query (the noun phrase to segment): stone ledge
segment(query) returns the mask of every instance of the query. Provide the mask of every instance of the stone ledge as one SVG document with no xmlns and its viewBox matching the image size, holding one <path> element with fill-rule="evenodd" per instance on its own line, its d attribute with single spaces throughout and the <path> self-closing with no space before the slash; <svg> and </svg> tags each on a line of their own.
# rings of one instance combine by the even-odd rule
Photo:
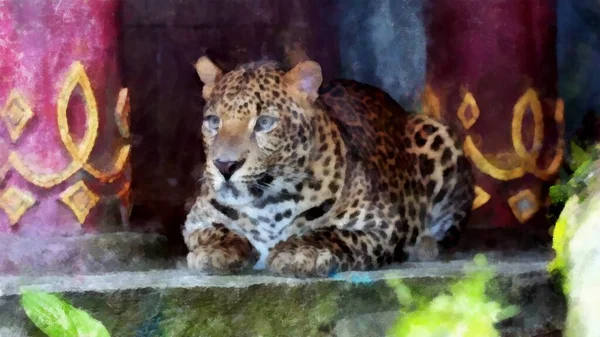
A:
<svg viewBox="0 0 600 337">
<path fill-rule="evenodd" d="M 393 279 L 453 278 L 463 274 L 463 267 L 472 260 L 465 259 L 445 262 L 405 263 L 397 267 L 367 272 L 348 272 L 340 273 L 331 278 L 315 279 L 302 279 L 273 276 L 265 272 L 254 272 L 249 274 L 225 276 L 214 276 L 204 275 L 181 267 L 181 263 L 177 269 L 161 270 L 153 270 L 141 272 L 117 272 L 100 274 L 65 276 L 0 276 L 0 296 L 17 295 L 21 286 L 27 289 L 37 289 L 42 291 L 62 293 L 91 291 L 99 293 L 126 290 L 143 289 L 193 288 L 198 287 L 215 288 L 245 288 L 257 285 L 279 285 L 296 286 L 317 283 L 326 283 L 343 281 L 353 283 L 370 283 Z M 524 259 L 517 259 L 495 260 L 490 257 L 490 264 L 501 277 L 538 278 L 542 281 L 546 279 L 546 269 L 549 258 L 537 256 Z"/>
<path fill-rule="evenodd" d="M 0 257 L 0 274 L 25 275 L 32 275 L 98 273 L 117 271 L 136 271 L 167 267 L 170 263 L 167 258 L 168 254 L 167 241 L 164 236 L 155 234 L 124 232 L 101 234 L 89 234 L 71 237 L 27 237 L 11 234 L 0 234 L 0 246 L 2 250 Z"/>
<path fill-rule="evenodd" d="M 226 336 L 277 336 L 356 337 L 381 336 L 393 323 L 399 308 L 394 291 L 384 282 L 389 279 L 402 279 L 405 283 L 423 293 L 436 294 L 462 273 L 462 268 L 471 258 L 446 262 L 407 263 L 402 266 L 379 271 L 342 273 L 327 279 L 298 279 L 277 277 L 263 273 L 234 276 L 205 276 L 186 269 L 158 270 L 143 272 L 120 272 L 97 275 L 25 277 L 6 276 L 0 278 L 0 328 L 13 329 L 15 336 L 43 336 L 28 320 L 19 304 L 18 292 L 21 287 L 57 293 L 104 323 L 115 337 L 142 336 L 178 337 L 199 336 L 221 337 Z M 521 315 L 502 325 L 503 336 L 537 336 L 562 329 L 564 317 L 564 298 L 552 288 L 546 269 L 548 254 L 534 254 L 510 257 L 488 253 L 488 260 L 498 273 L 495 286 L 490 290 L 505 302 L 522 306 Z M 365 335 L 355 326 L 369 326 L 370 335 Z"/>
</svg>

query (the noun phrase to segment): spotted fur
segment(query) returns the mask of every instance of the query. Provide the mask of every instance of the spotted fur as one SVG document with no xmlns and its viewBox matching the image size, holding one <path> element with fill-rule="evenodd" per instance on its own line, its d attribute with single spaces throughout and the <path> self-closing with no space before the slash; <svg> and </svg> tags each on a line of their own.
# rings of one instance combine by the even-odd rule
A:
<svg viewBox="0 0 600 337">
<path fill-rule="evenodd" d="M 347 80 L 335 81 L 321 87 L 321 68 L 314 62 L 302 62 L 286 73 L 277 63 L 268 62 L 245 64 L 225 75 L 207 58 L 201 58 L 196 66 L 201 79 L 205 84 L 203 93 L 206 101 L 203 136 L 207 158 L 201 192 L 187 218 L 184 234 L 189 251 L 188 267 L 214 273 L 233 273 L 253 266 L 258 269 L 267 268 L 276 273 L 301 277 L 330 275 L 336 272 L 351 270 L 368 270 L 403 261 L 410 256 L 423 260 L 434 259 L 439 248 L 455 244 L 469 215 L 474 195 L 471 169 L 459 145 L 447 126 L 429 117 L 408 113 L 384 92 L 369 85 Z"/>
</svg>

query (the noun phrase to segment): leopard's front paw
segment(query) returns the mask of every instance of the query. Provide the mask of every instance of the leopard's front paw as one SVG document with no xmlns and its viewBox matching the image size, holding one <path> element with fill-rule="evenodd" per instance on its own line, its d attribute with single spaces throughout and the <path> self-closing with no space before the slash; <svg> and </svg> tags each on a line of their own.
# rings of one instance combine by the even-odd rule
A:
<svg viewBox="0 0 600 337">
<path fill-rule="evenodd" d="M 338 271 L 340 264 L 339 258 L 326 248 L 319 248 L 304 244 L 299 245 L 289 242 L 281 242 L 274 247 L 267 258 L 267 265 L 270 270 L 275 273 L 281 275 L 300 277 L 327 277 Z"/>
<path fill-rule="evenodd" d="M 255 264 L 256 259 L 243 254 L 235 247 L 226 247 L 215 245 L 202 245 L 187 254 L 187 260 L 188 268 L 201 271 L 210 274 L 231 274 L 240 272 L 251 267 Z"/>
<path fill-rule="evenodd" d="M 437 259 L 439 255 L 439 250 L 437 240 L 433 236 L 427 235 L 422 235 L 418 240 L 415 249 L 415 253 L 417 261 L 425 262 L 429 262 L 433 261 Z"/>
<path fill-rule="evenodd" d="M 213 228 L 206 228 L 196 231 L 185 236 L 187 246 L 190 250 L 187 256 L 187 262 L 189 268 L 212 274 L 223 274 L 236 273 L 252 267 L 258 260 L 258 253 L 248 239 L 222 226 L 216 226 Z"/>
</svg>

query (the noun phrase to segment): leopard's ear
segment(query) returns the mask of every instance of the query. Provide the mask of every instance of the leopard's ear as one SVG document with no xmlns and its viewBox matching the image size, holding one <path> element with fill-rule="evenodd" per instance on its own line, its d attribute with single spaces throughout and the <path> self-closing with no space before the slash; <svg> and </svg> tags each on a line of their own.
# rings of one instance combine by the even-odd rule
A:
<svg viewBox="0 0 600 337">
<path fill-rule="evenodd" d="M 222 75 L 222 71 L 206 56 L 201 56 L 197 61 L 195 65 L 196 71 L 204 85 L 203 90 L 203 98 L 207 101 L 216 83 Z"/>
<path fill-rule="evenodd" d="M 318 91 L 323 81 L 321 68 L 319 64 L 313 61 L 301 61 L 292 69 L 283 76 L 283 81 L 293 93 L 307 100 L 312 103 L 318 98 Z"/>
</svg>

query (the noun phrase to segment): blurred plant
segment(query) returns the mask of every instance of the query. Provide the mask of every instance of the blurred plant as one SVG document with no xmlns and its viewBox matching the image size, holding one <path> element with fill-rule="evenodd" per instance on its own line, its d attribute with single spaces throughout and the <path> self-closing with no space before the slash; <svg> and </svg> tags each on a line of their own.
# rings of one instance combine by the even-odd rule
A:
<svg viewBox="0 0 600 337">
<path fill-rule="evenodd" d="M 549 265 L 548 269 L 562 284 L 564 293 L 567 293 L 569 285 L 566 279 L 566 271 L 567 259 L 566 254 L 568 243 L 579 227 L 579 221 L 574 221 L 574 212 L 578 209 L 577 205 L 587 199 L 590 192 L 589 187 L 597 181 L 598 161 L 600 158 L 600 146 L 596 145 L 591 145 L 584 149 L 576 144 L 575 142 L 571 142 L 570 159 L 566 162 L 573 173 L 565 183 L 555 185 L 550 188 L 550 196 L 553 204 L 561 204 L 562 208 L 555 225 L 553 232 L 553 248 L 555 251 L 555 258 Z M 567 220 L 571 217 L 571 221 Z"/>
<path fill-rule="evenodd" d="M 567 317 L 563 334 L 569 337 L 593 337 L 600 336 L 600 324 L 593 318 L 600 317 L 600 297 L 597 290 L 600 285 L 600 246 L 598 242 L 598 234 L 600 230 L 600 181 L 597 177 L 600 173 L 600 161 L 599 148 L 597 144 L 585 150 L 580 148 L 578 165 L 571 179 L 559 189 L 565 190 L 567 200 L 555 226 L 553 236 L 553 245 L 556 255 L 554 260 L 549 264 L 548 269 L 558 280 L 567 299 L 568 307 Z"/>
<path fill-rule="evenodd" d="M 389 284 L 395 289 L 398 299 L 402 307 L 400 316 L 389 332 L 389 336 L 394 337 L 495 337 L 500 335 L 493 324 L 518 314 L 518 308 L 514 306 L 502 307 L 499 303 L 488 298 L 486 291 L 486 286 L 495 274 L 492 268 L 488 266 L 487 261 L 484 255 L 477 255 L 474 260 L 474 265 L 467 266 L 465 277 L 450 286 L 449 291 L 430 299 L 424 296 L 417 295 L 400 280 L 390 280 Z"/>
<path fill-rule="evenodd" d="M 584 149 L 575 142 L 570 142 L 570 155 L 566 160 L 568 172 L 562 175 L 568 175 L 566 182 L 551 186 L 549 191 L 552 202 L 555 204 L 559 203 L 564 204 L 571 196 L 585 194 L 586 187 L 589 183 L 589 179 L 596 177 L 590 174 L 594 164 L 594 161 L 600 158 L 600 147 L 596 145 L 590 146 Z"/>
<path fill-rule="evenodd" d="M 21 303 L 28 317 L 40 330 L 50 337 L 110 337 L 109 333 L 102 323 L 93 318 L 84 311 L 77 309 L 65 301 L 52 294 L 37 292 L 23 291 L 21 297 Z"/>
</svg>

